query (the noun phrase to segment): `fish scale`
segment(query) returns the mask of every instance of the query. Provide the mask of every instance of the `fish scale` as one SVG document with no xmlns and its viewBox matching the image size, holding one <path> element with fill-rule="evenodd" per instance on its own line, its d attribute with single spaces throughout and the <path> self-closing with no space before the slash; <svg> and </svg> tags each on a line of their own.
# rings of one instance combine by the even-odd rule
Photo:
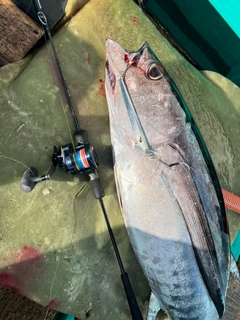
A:
<svg viewBox="0 0 240 320">
<path fill-rule="evenodd" d="M 161 308 L 168 314 L 169 319 L 214 320 L 221 318 L 224 311 L 229 269 L 229 236 L 227 232 L 225 213 L 222 209 L 209 167 L 210 159 L 207 164 L 198 141 L 202 141 L 200 136 L 196 137 L 197 129 L 189 113 L 182 104 L 182 98 L 178 95 L 175 87 L 162 66 L 146 43 L 136 52 L 129 53 L 113 40 L 107 40 L 106 92 L 110 117 L 111 140 L 114 151 L 114 169 L 118 195 L 124 220 L 133 249 L 152 290 L 147 319 L 154 319 Z M 148 149 L 142 146 L 138 135 L 146 137 Z M 129 116 L 129 108 L 135 111 Z M 137 128 L 133 122 L 139 121 Z M 137 119 L 133 119 L 135 112 Z M 204 154 L 208 154 L 205 147 Z"/>
</svg>

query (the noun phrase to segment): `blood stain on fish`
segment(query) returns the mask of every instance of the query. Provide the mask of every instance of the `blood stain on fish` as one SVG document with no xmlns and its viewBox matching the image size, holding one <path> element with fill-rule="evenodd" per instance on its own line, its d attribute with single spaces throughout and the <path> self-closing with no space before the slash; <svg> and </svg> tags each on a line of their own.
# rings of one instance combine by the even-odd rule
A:
<svg viewBox="0 0 240 320">
<path fill-rule="evenodd" d="M 124 59 L 127 64 L 130 60 L 128 54 L 125 54 Z"/>
</svg>

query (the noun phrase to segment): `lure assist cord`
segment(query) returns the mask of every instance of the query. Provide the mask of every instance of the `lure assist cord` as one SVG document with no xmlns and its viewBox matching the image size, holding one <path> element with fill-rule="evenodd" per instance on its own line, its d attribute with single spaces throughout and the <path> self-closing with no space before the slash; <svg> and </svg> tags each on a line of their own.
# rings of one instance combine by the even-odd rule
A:
<svg viewBox="0 0 240 320">
<path fill-rule="evenodd" d="M 37 11 L 38 18 L 43 28 L 46 32 L 44 35 L 47 43 L 46 33 L 50 43 L 54 57 L 64 89 L 65 94 L 76 126 L 76 132 L 74 136 L 77 145 L 74 146 L 73 141 L 63 146 L 58 150 L 56 146 L 54 146 L 53 151 L 52 163 L 46 174 L 39 177 L 37 169 L 32 167 L 27 169 L 23 175 L 20 184 L 21 190 L 27 193 L 31 192 L 37 183 L 50 179 L 58 165 L 69 174 L 80 173 L 87 173 L 90 178 L 90 184 L 95 198 L 99 201 L 116 257 L 121 273 L 121 277 L 131 314 L 133 320 L 143 320 L 138 304 L 129 279 L 128 275 L 125 270 L 122 261 L 115 239 L 108 217 L 104 204 L 103 199 L 105 195 L 103 188 L 96 169 L 99 164 L 97 155 L 94 148 L 89 144 L 87 132 L 80 127 L 74 108 L 72 101 L 56 50 L 46 16 L 39 0 L 34 0 Z"/>
</svg>

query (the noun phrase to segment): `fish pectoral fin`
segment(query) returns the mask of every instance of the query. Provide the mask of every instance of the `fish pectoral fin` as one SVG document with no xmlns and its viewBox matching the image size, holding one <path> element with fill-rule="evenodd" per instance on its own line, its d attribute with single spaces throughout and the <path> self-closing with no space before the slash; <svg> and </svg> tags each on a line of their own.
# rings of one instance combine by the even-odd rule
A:
<svg viewBox="0 0 240 320">
<path fill-rule="evenodd" d="M 152 292 L 150 297 L 149 304 L 149 305 L 147 317 L 147 320 L 155 320 L 157 315 L 161 308 L 160 304 L 158 300 L 154 294 Z"/>
</svg>

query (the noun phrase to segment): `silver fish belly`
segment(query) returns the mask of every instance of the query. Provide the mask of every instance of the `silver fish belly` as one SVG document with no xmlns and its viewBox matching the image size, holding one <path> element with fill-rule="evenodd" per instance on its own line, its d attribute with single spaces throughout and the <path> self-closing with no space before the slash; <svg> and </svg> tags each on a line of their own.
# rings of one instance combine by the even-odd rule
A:
<svg viewBox="0 0 240 320">
<path fill-rule="evenodd" d="M 154 319 L 158 311 L 163 309 L 171 320 L 213 320 L 221 318 L 224 312 L 229 269 L 229 238 L 227 222 L 218 183 L 211 160 L 193 120 L 174 84 L 146 42 L 137 52 L 128 52 L 112 40 L 107 40 L 106 90 L 110 119 L 111 140 L 113 149 L 115 179 L 121 209 L 132 246 L 152 291 L 148 313 L 148 319 Z"/>
</svg>

